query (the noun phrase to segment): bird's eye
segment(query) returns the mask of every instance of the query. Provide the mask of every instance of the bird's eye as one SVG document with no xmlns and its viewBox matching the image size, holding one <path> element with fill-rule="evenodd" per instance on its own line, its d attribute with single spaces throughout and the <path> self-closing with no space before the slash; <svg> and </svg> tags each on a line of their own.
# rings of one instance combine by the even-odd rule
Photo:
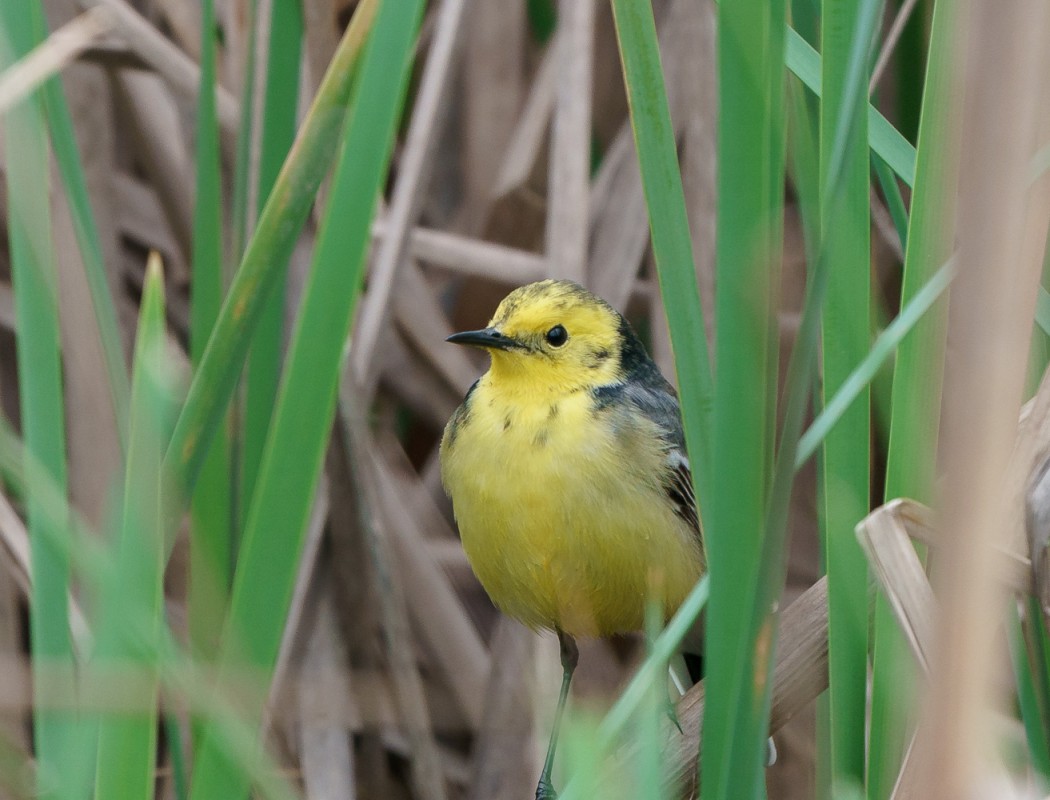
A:
<svg viewBox="0 0 1050 800">
<path fill-rule="evenodd" d="M 551 346 L 560 347 L 565 344 L 568 338 L 568 334 L 564 327 L 560 324 L 551 328 L 545 335 L 546 340 Z"/>
</svg>

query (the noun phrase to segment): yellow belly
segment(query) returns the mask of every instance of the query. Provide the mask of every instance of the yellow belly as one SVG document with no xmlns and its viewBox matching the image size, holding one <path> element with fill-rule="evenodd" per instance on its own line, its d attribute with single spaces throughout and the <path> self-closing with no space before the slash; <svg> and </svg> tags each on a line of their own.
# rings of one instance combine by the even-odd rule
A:
<svg viewBox="0 0 1050 800">
<path fill-rule="evenodd" d="M 668 615 L 672 614 L 704 571 L 699 538 L 674 511 L 659 480 L 665 454 L 646 431 L 634 431 L 632 440 L 610 426 L 594 426 L 588 398 L 583 395 L 560 403 L 556 419 L 549 419 L 545 403 L 534 409 L 517 409 L 509 427 L 506 413 L 496 413 L 476 397 L 469 418 L 450 445 L 447 433 L 442 452 L 443 479 L 452 499 L 466 554 L 477 576 L 497 607 L 532 627 L 558 628 L 572 635 L 596 636 L 641 629 L 647 600 L 654 597 Z M 652 441 L 650 447 L 638 447 L 641 441 Z"/>
</svg>

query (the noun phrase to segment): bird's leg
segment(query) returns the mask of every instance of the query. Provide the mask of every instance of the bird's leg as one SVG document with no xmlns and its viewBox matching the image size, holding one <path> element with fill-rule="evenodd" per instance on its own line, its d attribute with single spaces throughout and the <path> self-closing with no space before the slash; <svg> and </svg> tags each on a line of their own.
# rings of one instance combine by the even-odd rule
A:
<svg viewBox="0 0 1050 800">
<path fill-rule="evenodd" d="M 551 783 L 551 777 L 562 717 L 572 677 L 578 662 L 579 655 L 577 645 L 572 637 L 558 629 L 563 678 L 558 702 L 555 714 L 554 723 L 543 768 L 536 791 L 536 800 L 556 800 L 557 795 Z"/>
</svg>

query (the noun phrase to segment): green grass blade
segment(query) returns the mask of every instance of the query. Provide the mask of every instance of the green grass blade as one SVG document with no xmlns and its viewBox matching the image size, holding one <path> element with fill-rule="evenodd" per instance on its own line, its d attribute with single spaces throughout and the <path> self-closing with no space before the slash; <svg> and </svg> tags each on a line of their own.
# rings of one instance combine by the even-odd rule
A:
<svg viewBox="0 0 1050 800">
<path fill-rule="evenodd" d="M 1050 360 L 1050 296 L 1045 289 L 1050 283 L 1050 230 L 1048 232 L 1044 248 L 1040 290 L 1038 294 L 1035 321 L 1029 355 L 1029 369 L 1025 395 L 1027 397 L 1034 395 Z"/>
<path fill-rule="evenodd" d="M 233 755 L 236 766 L 251 776 L 261 797 L 271 800 L 293 800 L 297 797 L 274 763 L 257 750 L 255 730 L 236 717 L 229 695 L 218 692 L 212 684 L 213 673 L 211 667 L 199 668 L 177 644 L 163 617 L 158 631 L 154 618 L 137 605 L 126 605 L 121 611 L 129 640 L 156 664 L 165 688 L 173 698 L 185 698 L 224 715 L 215 722 L 214 734 Z M 40 499 L 39 535 L 57 552 L 61 553 L 74 568 L 78 579 L 97 594 L 119 580 L 111 549 L 102 544 L 99 534 L 90 528 L 68 504 L 63 489 L 56 484 L 46 467 L 29 452 L 0 416 L 0 475 L 15 492 L 25 496 L 32 490 Z M 112 688 L 114 679 L 126 679 L 126 675 L 100 674 L 97 665 L 94 672 L 82 672 L 86 691 L 95 688 L 90 682 L 93 677 L 103 679 L 101 689 Z M 51 682 L 54 691 L 71 691 Z M 81 791 L 76 797 L 88 796 Z"/>
<path fill-rule="evenodd" d="M 869 159 L 866 79 L 847 84 L 852 63 L 865 63 L 871 38 L 855 34 L 863 9 L 855 0 L 824 0 L 822 22 L 821 171 L 822 175 L 821 218 L 823 256 L 834 267 L 829 273 L 822 319 L 823 395 L 826 399 L 836 392 L 869 350 L 870 322 L 870 254 Z M 864 388 L 842 414 L 838 426 L 825 437 L 822 480 L 828 491 L 823 492 L 822 539 L 828 580 L 830 751 L 833 783 L 864 785 L 868 623 L 867 600 L 867 561 L 853 530 L 869 511 L 870 411 L 868 392 Z M 843 118 L 848 121 L 839 177 L 832 174 L 840 140 L 836 134 Z M 866 3 L 868 12 L 876 3 Z"/>
<path fill-rule="evenodd" d="M 295 134 L 303 28 L 302 14 L 299 0 L 273 0 L 266 55 L 265 82 L 263 89 L 257 184 L 259 208 L 251 211 L 258 213 L 272 189 L 284 161 L 292 145 Z M 288 258 L 276 265 L 275 288 L 266 300 L 252 344 L 245 379 L 245 399 L 240 466 L 240 492 L 242 508 L 247 508 L 253 491 L 265 441 L 268 432 L 281 371 L 284 337 L 285 286 Z"/>
<path fill-rule="evenodd" d="M 957 146 L 956 120 L 949 112 L 955 106 L 953 52 L 956 4 L 941 0 L 935 4 L 919 134 L 901 301 L 906 304 L 929 280 L 937 266 L 946 262 L 951 255 L 955 176 L 952 167 Z M 921 319 L 899 345 L 891 398 L 891 422 L 885 493 L 887 499 L 904 496 L 928 503 L 932 498 L 940 410 L 946 314 L 946 302 L 942 299 Z M 880 599 L 876 611 L 869 761 L 868 798 L 879 800 L 889 797 L 896 779 L 907 734 L 912 679 L 907 649 L 887 604 Z"/>
<path fill-rule="evenodd" d="M 832 278 L 832 252 L 823 236 L 816 261 L 807 277 L 806 292 L 799 329 L 789 360 L 784 390 L 783 422 L 758 562 L 758 580 L 751 604 L 752 619 L 747 634 L 754 680 L 744 682 L 742 705 L 761 709 L 761 714 L 744 717 L 733 743 L 735 760 L 759 772 L 768 722 L 771 697 L 773 656 L 777 637 L 776 615 L 777 601 L 783 590 L 787 559 L 787 520 L 797 449 L 814 376 L 824 298 Z M 849 154 L 853 142 L 864 155 L 863 166 L 866 176 L 867 160 L 862 138 L 857 143 L 855 104 L 864 97 L 866 56 L 877 26 L 879 0 L 867 0 L 858 10 L 842 60 L 841 103 L 831 125 L 826 127 L 822 136 L 821 207 L 828 225 L 827 208 L 845 208 L 851 169 Z"/>
<path fill-rule="evenodd" d="M 894 175 L 885 161 L 873 152 L 872 157 L 872 164 L 887 204 L 888 209 L 897 232 L 902 252 L 907 250 L 907 237 L 908 213 L 901 192 Z"/>
<path fill-rule="evenodd" d="M 232 181 L 231 240 L 230 252 L 237 261 L 243 258 L 249 236 L 249 218 L 254 220 L 257 209 L 252 209 L 250 215 L 248 205 L 250 164 L 251 160 L 253 111 L 256 97 L 254 90 L 257 26 L 255 22 L 257 0 L 249 3 L 245 60 L 240 98 L 240 113 Z"/>
<path fill-rule="evenodd" d="M 154 796 L 157 740 L 157 701 L 159 680 L 156 661 L 157 637 L 162 623 L 164 546 L 161 524 L 161 462 L 171 409 L 165 389 L 165 320 L 163 282 L 159 257 L 154 254 L 148 267 L 140 314 L 133 369 L 131 429 L 125 479 L 123 525 L 116 549 L 114 580 L 103 588 L 103 611 L 97 638 L 96 663 L 130 671 L 133 676 L 122 687 L 123 698 L 142 711 L 104 713 L 99 727 L 96 796 L 116 800 L 147 800 Z M 140 614 L 147 622 L 146 642 L 137 641 L 127 615 Z"/>
<path fill-rule="evenodd" d="M 955 120 L 948 114 L 952 101 L 950 89 L 954 76 L 951 58 L 953 25 L 951 3 L 938 2 L 936 6 L 917 156 L 915 191 L 912 200 L 901 303 L 905 304 L 927 283 L 937 266 L 949 260 L 952 244 L 952 186 L 954 182 L 948 154 L 956 135 L 951 129 Z M 887 499 L 905 494 L 919 500 L 929 497 L 933 479 L 936 426 L 940 401 L 940 355 L 943 351 L 943 303 L 940 312 L 936 306 L 901 344 L 894 380 L 893 417 L 887 479 Z"/>
<path fill-rule="evenodd" d="M 821 0 L 789 0 L 789 17 L 791 28 L 797 32 L 803 39 L 815 47 L 819 46 L 821 10 Z"/>
<path fill-rule="evenodd" d="M 179 721 L 175 714 L 169 712 L 164 715 L 163 722 L 163 728 L 171 764 L 172 780 L 172 791 L 176 800 L 185 800 L 188 796 L 188 788 L 187 784 L 188 768 L 186 762 L 186 755 Z"/>
<path fill-rule="evenodd" d="M 116 309 L 105 272 L 104 260 L 75 136 L 73 124 L 60 79 L 54 76 L 44 83 L 41 92 L 50 129 L 51 142 L 60 176 L 64 186 L 92 300 L 94 313 L 101 341 L 117 429 L 122 448 L 126 448 L 129 384 Z M 33 24 L 34 44 L 42 42 L 48 32 L 40 0 L 30 0 L 26 7 Z"/>
<path fill-rule="evenodd" d="M 930 279 L 904 306 L 901 311 L 876 339 L 866 356 L 841 383 L 836 393 L 825 405 L 800 440 L 795 466 L 797 470 L 811 457 L 853 402 L 873 381 L 881 368 L 896 350 L 900 343 L 912 330 L 923 316 L 942 296 L 950 284 L 954 275 L 954 261 L 948 261 Z"/>
<path fill-rule="evenodd" d="M 701 514 L 706 513 L 706 500 L 710 496 L 713 384 L 680 171 L 661 64 L 652 7 L 647 0 L 613 0 L 613 11 L 629 102 L 630 114 L 650 223 L 652 245 L 675 358 L 686 438 Z"/>
<path fill-rule="evenodd" d="M 713 454 L 718 468 L 713 475 L 707 543 L 712 581 L 706 632 L 707 704 L 704 710 L 701 797 L 705 800 L 733 797 L 752 798 L 761 788 L 760 752 L 751 753 L 741 737 L 758 726 L 765 710 L 750 704 L 755 658 L 751 637 L 752 609 L 750 604 L 757 582 L 773 446 L 771 421 L 775 420 L 776 326 L 773 316 L 775 289 L 779 282 L 784 171 L 783 71 L 787 13 L 783 1 L 724 0 L 718 12 L 719 100 L 716 365 Z"/>
<path fill-rule="evenodd" d="M 652 686 L 664 686 L 667 665 L 671 657 L 677 652 L 684 637 L 693 629 L 695 620 L 704 609 L 710 596 L 710 577 L 705 575 L 697 584 L 661 633 L 654 639 L 646 658 L 638 668 L 629 683 L 609 710 L 599 726 L 592 745 L 596 758 L 601 759 L 618 740 L 630 722 L 644 705 Z M 584 795 L 579 781 L 574 777 L 560 794 L 561 800 L 577 800 Z"/>
<path fill-rule="evenodd" d="M 923 94 L 922 83 L 914 78 L 924 73 L 927 62 L 927 52 L 931 6 L 926 4 L 917 7 L 902 30 L 893 58 L 895 65 L 894 74 L 887 83 L 895 88 L 896 99 L 893 105 L 899 129 L 909 141 L 916 141 Z M 895 11 L 899 11 L 907 0 L 895 0 Z"/>
<path fill-rule="evenodd" d="M 877 110 L 869 106 L 869 127 L 872 149 L 903 182 L 910 187 L 914 186 L 916 178 L 915 171 L 915 149 L 907 139 Z"/>
<path fill-rule="evenodd" d="M 609 747 L 625 728 L 629 720 L 644 703 L 648 687 L 655 682 L 664 680 L 667 663 L 677 651 L 683 639 L 692 629 L 694 621 L 704 609 L 710 596 L 710 577 L 705 575 L 697 584 L 664 630 L 653 642 L 646 660 L 641 664 L 629 683 L 603 720 L 599 729 L 599 747 Z"/>
<path fill-rule="evenodd" d="M 355 63 L 376 6 L 376 0 L 366 0 L 359 5 L 264 208 L 228 294 L 195 375 L 166 456 L 166 467 L 184 489 L 191 490 L 235 387 L 249 345 L 265 301 L 279 275 L 278 265 L 286 261 L 304 224 L 318 186 L 328 170 L 339 141 Z"/>
<path fill-rule="evenodd" d="M 39 94 L 34 94 L 11 109 L 4 120 L 8 230 L 15 309 L 18 320 L 16 343 L 22 430 L 28 456 L 39 462 L 45 476 L 64 495 L 67 483 L 66 448 L 57 280 L 48 191 L 50 177 L 47 133 Z M 43 504 L 38 480 L 29 480 L 26 488 L 28 528 L 31 544 L 30 648 L 32 657 L 34 696 L 34 738 L 39 796 L 46 798 L 76 797 L 76 788 L 72 779 L 77 721 L 75 712 L 48 710 L 47 675 L 58 681 L 49 691 L 68 691 L 67 697 L 75 697 L 71 683 L 73 658 L 68 615 L 69 560 L 41 534 L 47 509 Z M 0 4 L 0 65 L 6 67 L 29 51 L 33 43 L 32 17 L 14 4 Z"/>
<path fill-rule="evenodd" d="M 1042 331 L 1048 336 L 1050 336 L 1050 295 L 1045 288 L 1040 287 L 1037 299 L 1036 315 L 1035 317 L 1038 324 Z"/>
<path fill-rule="evenodd" d="M 1008 611 L 1008 627 L 1011 660 L 1018 690 L 1018 702 L 1032 764 L 1042 777 L 1044 782 L 1050 780 L 1050 742 L 1048 724 L 1050 720 L 1050 693 L 1047 686 L 1047 676 L 1045 671 L 1047 635 L 1043 622 L 1043 615 L 1038 603 L 1034 598 L 1028 597 L 1025 611 L 1026 616 L 1031 615 L 1028 629 L 1034 641 L 1027 643 L 1019 611 L 1012 608 Z M 1037 652 L 1029 653 L 1029 647 Z"/>
<path fill-rule="evenodd" d="M 203 0 L 201 8 L 202 18 L 201 69 L 196 138 L 196 197 L 194 210 L 190 326 L 190 355 L 194 368 L 199 365 L 219 312 L 224 294 L 220 151 L 215 92 L 215 18 L 212 0 Z M 210 449 L 191 500 L 190 581 L 188 604 L 190 637 L 195 654 L 206 659 L 214 655 L 218 646 L 232 572 L 231 442 L 228 429 L 220 429 Z"/>
<path fill-rule="evenodd" d="M 875 108 L 868 105 L 869 142 L 872 150 L 909 186 L 913 186 L 915 179 L 915 149 Z M 805 83 L 808 88 L 819 96 L 821 92 L 821 56 L 798 33 L 788 28 L 785 63 L 790 70 Z"/>
<path fill-rule="evenodd" d="M 790 78 L 787 85 L 788 97 L 788 168 L 790 180 L 794 186 L 803 229 L 806 263 L 815 263 L 819 239 L 820 220 L 819 197 L 819 134 L 817 109 L 811 106 L 804 87 L 797 78 Z"/>
<path fill-rule="evenodd" d="M 360 290 L 373 213 L 385 175 L 408 78 L 423 1 L 382 3 L 362 61 L 361 72 L 309 278 L 298 315 L 270 434 L 249 513 L 235 579 L 220 674 L 228 680 L 249 666 L 264 676 L 273 669 L 297 569 L 298 555 L 313 500 L 334 411 L 335 393 L 342 352 Z M 192 782 L 191 797 L 200 800 L 217 797 L 235 800 L 247 792 L 246 778 L 230 766 L 227 755 L 210 734 L 205 731 Z M 245 709 L 250 719 L 259 719 L 261 705 Z"/>
<path fill-rule="evenodd" d="M 820 242 L 819 99 L 807 91 L 801 80 L 793 75 L 787 79 L 788 102 L 788 177 L 794 188 L 802 230 L 806 264 L 816 264 Z M 818 702 L 815 761 L 817 780 L 815 797 L 819 800 L 829 800 L 831 745 L 827 734 L 828 716 L 827 692 L 823 692 Z M 808 42 L 819 44 L 819 4 L 814 0 L 791 0 L 792 23 Z M 817 509 L 823 509 L 820 477 L 818 472 Z M 812 394 L 819 396 L 819 387 Z"/>
<path fill-rule="evenodd" d="M 669 792 L 662 779 L 665 772 L 664 756 L 665 746 L 661 729 L 662 719 L 667 711 L 667 682 L 654 680 L 649 684 L 636 725 L 636 739 L 639 743 L 638 764 L 636 768 L 639 791 L 634 795 L 645 800 L 667 800 Z M 655 641 L 660 631 L 664 614 L 660 604 L 652 597 L 646 605 L 645 626 L 647 657 L 651 659 L 655 652 Z M 668 668 L 665 661 L 664 672 Z"/>
</svg>

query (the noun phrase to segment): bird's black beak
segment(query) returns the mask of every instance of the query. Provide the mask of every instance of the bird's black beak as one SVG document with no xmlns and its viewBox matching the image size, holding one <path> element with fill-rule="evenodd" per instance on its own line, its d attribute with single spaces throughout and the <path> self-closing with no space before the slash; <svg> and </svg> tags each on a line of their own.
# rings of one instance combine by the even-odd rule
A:
<svg viewBox="0 0 1050 800">
<path fill-rule="evenodd" d="M 456 333 L 448 337 L 445 341 L 458 344 L 468 345 L 490 349 L 508 350 L 515 349 L 521 349 L 525 346 L 513 338 L 505 335 L 495 328 L 491 327 L 485 329 Z"/>
</svg>

